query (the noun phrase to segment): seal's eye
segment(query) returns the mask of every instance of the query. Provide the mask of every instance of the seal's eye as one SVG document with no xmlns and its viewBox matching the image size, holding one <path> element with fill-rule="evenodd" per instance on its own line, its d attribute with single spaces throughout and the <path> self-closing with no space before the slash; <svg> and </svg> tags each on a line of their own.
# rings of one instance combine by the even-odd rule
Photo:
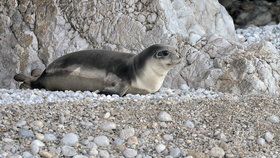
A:
<svg viewBox="0 0 280 158">
<path fill-rule="evenodd" d="M 169 52 L 165 50 L 166 51 L 161 51 L 156 54 L 157 57 L 164 57 L 169 55 Z"/>
</svg>

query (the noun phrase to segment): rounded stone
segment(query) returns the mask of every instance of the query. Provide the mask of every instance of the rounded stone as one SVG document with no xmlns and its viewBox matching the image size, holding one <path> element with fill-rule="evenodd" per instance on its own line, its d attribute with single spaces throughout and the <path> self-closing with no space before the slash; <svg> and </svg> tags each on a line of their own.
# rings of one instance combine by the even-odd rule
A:
<svg viewBox="0 0 280 158">
<path fill-rule="evenodd" d="M 69 156 L 69 157 L 77 155 L 77 153 L 75 149 L 76 148 L 74 148 L 70 146 L 63 146 L 62 149 L 62 154 L 65 156 Z"/>
<path fill-rule="evenodd" d="M 98 136 L 94 138 L 94 143 L 96 143 L 96 145 L 101 146 L 106 146 L 110 145 L 110 140 L 105 136 Z"/>
<path fill-rule="evenodd" d="M 105 131 L 109 131 L 117 128 L 115 127 L 117 126 L 114 122 L 104 122 L 103 124 L 102 122 L 101 129 Z"/>
<path fill-rule="evenodd" d="M 99 156 L 103 158 L 110 158 L 110 155 L 108 151 L 106 150 L 99 150 Z"/>
<path fill-rule="evenodd" d="M 272 142 L 272 141 L 274 137 L 274 135 L 270 132 L 266 132 L 264 136 L 265 140 L 268 142 Z"/>
<path fill-rule="evenodd" d="M 37 154 L 40 150 L 40 146 L 41 147 L 45 146 L 45 144 L 39 140 L 34 140 L 33 142 L 32 140 L 31 146 L 31 150 L 33 154 Z"/>
<path fill-rule="evenodd" d="M 272 123 L 279 123 L 280 121 L 279 117 L 275 115 L 273 115 L 267 118 L 269 122 L 270 121 Z"/>
<path fill-rule="evenodd" d="M 89 158 L 87 156 L 81 155 L 76 155 L 72 158 Z"/>
<path fill-rule="evenodd" d="M 169 134 L 165 134 L 164 136 L 163 134 L 163 139 L 166 141 L 172 141 L 173 140 L 173 136 Z"/>
<path fill-rule="evenodd" d="M 137 151 L 135 149 L 127 148 L 123 151 L 123 155 L 127 158 L 132 158 L 137 156 Z"/>
<path fill-rule="evenodd" d="M 225 152 L 222 148 L 215 146 L 217 147 L 212 148 L 210 152 L 210 155 L 214 157 L 220 158 L 224 157 L 225 153 Z"/>
<path fill-rule="evenodd" d="M 35 136 L 33 132 L 34 131 L 23 129 L 22 128 L 19 132 L 19 135 L 24 138 L 34 138 Z"/>
<path fill-rule="evenodd" d="M 193 122 L 189 120 L 188 119 L 185 123 L 185 126 L 188 128 L 193 129 L 195 126 Z"/>
<path fill-rule="evenodd" d="M 180 157 L 181 155 L 181 150 L 178 148 L 171 148 L 170 151 L 170 156 L 172 156 L 174 158 Z"/>
<path fill-rule="evenodd" d="M 127 142 L 129 146 L 130 145 L 137 145 L 138 143 L 138 138 L 135 136 L 131 136 L 133 137 L 128 138 Z"/>
<path fill-rule="evenodd" d="M 156 151 L 159 153 L 163 152 L 166 148 L 167 147 L 163 144 L 158 144 L 156 147 Z"/>
<path fill-rule="evenodd" d="M 130 137 L 134 136 L 135 135 L 135 131 L 134 128 L 126 128 L 120 131 L 120 138 L 125 140 L 129 138 Z"/>
<path fill-rule="evenodd" d="M 65 145 L 69 146 L 73 146 L 77 144 L 79 140 L 79 136 L 76 134 L 72 133 L 68 133 L 67 135 L 66 133 L 62 139 L 62 143 Z"/>
<path fill-rule="evenodd" d="M 57 140 L 57 138 L 54 134 L 48 133 L 44 135 L 44 141 L 49 142 L 53 142 Z"/>
<path fill-rule="evenodd" d="M 260 137 L 257 141 L 258 144 L 263 146 L 264 145 L 266 144 L 265 139 L 261 138 Z"/>
<path fill-rule="evenodd" d="M 168 122 L 172 121 L 172 119 L 171 115 L 166 112 L 162 111 L 164 112 L 160 112 L 158 118 L 160 121 L 164 122 Z"/>
</svg>

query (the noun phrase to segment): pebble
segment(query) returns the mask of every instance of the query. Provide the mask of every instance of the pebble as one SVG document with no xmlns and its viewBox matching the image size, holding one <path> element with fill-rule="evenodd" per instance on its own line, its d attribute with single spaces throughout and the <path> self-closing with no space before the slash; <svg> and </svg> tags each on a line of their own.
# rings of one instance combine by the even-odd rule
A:
<svg viewBox="0 0 280 158">
<path fill-rule="evenodd" d="M 210 155 L 214 157 L 220 158 L 224 157 L 225 153 L 225 152 L 222 148 L 215 146 L 217 147 L 212 148 L 210 152 Z"/>
<path fill-rule="evenodd" d="M 179 148 L 175 147 L 177 148 L 171 148 L 170 151 L 170 156 L 172 156 L 174 158 L 180 157 L 181 156 L 181 152 Z"/>
<path fill-rule="evenodd" d="M 35 134 L 37 139 L 42 140 L 44 139 L 44 135 L 40 133 L 37 133 Z"/>
<path fill-rule="evenodd" d="M 76 155 L 72 158 L 89 158 L 87 156 L 81 155 Z"/>
<path fill-rule="evenodd" d="M 163 144 L 158 144 L 156 147 L 156 151 L 159 153 L 163 152 L 166 148 L 167 147 Z"/>
<path fill-rule="evenodd" d="M 79 139 L 79 136 L 76 134 L 72 133 L 68 133 L 67 135 L 66 133 L 62 139 L 62 143 L 65 145 L 70 146 L 74 146 L 78 143 Z"/>
<path fill-rule="evenodd" d="M 52 158 L 55 156 L 53 154 L 47 151 L 40 151 L 39 154 L 41 156 L 44 158 Z"/>
<path fill-rule="evenodd" d="M 53 142 L 57 140 L 57 138 L 54 134 L 48 133 L 44 135 L 44 141 L 49 142 Z"/>
<path fill-rule="evenodd" d="M 19 132 L 20 136 L 24 138 L 34 138 L 35 136 L 33 132 L 31 130 L 21 129 Z"/>
<path fill-rule="evenodd" d="M 22 157 L 25 158 L 33 158 L 34 156 L 29 152 L 26 151 L 22 153 Z"/>
<path fill-rule="evenodd" d="M 185 123 L 185 126 L 188 128 L 193 129 L 195 126 L 193 122 L 189 120 L 188 119 Z"/>
<path fill-rule="evenodd" d="M 42 121 L 34 121 L 33 124 L 33 128 L 37 130 L 41 129 L 41 127 L 42 129 L 44 125 Z"/>
<path fill-rule="evenodd" d="M 137 156 L 137 151 L 135 149 L 127 148 L 123 151 L 123 155 L 127 158 L 132 158 Z"/>
<path fill-rule="evenodd" d="M 99 152 L 98 152 L 97 148 L 91 148 L 90 152 L 89 150 L 89 155 L 98 155 Z"/>
<path fill-rule="evenodd" d="M 272 123 L 279 123 L 280 121 L 279 117 L 275 115 L 271 115 L 273 116 L 268 117 L 268 121 L 270 121 Z"/>
<path fill-rule="evenodd" d="M 270 132 L 266 132 L 264 136 L 265 140 L 268 142 L 272 142 L 272 141 L 274 137 L 272 133 Z"/>
<path fill-rule="evenodd" d="M 183 90 L 187 91 L 188 90 L 190 89 L 188 85 L 186 84 L 182 84 L 181 86 L 180 84 L 180 89 Z"/>
<path fill-rule="evenodd" d="M 125 140 L 129 138 L 130 137 L 134 136 L 135 135 L 135 131 L 134 128 L 126 128 L 120 131 L 120 138 Z"/>
<path fill-rule="evenodd" d="M 263 146 L 264 145 L 266 144 L 265 139 L 262 138 L 258 138 L 257 142 L 258 144 Z"/>
<path fill-rule="evenodd" d="M 17 127 L 21 127 L 25 125 L 26 125 L 27 122 L 25 120 L 21 120 L 17 122 L 16 125 Z"/>
<path fill-rule="evenodd" d="M 102 122 L 101 129 L 105 131 L 109 131 L 117 128 L 115 127 L 117 126 L 114 122 L 104 122 L 103 124 Z"/>
<path fill-rule="evenodd" d="M 94 143 L 95 143 L 99 146 L 106 146 L 110 145 L 110 140 L 105 136 L 98 136 L 94 138 Z"/>
<path fill-rule="evenodd" d="M 160 121 L 164 122 L 168 122 L 172 121 L 172 119 L 171 115 L 166 112 L 162 111 L 164 112 L 160 112 L 158 117 Z"/>
<path fill-rule="evenodd" d="M 138 138 L 135 136 L 131 136 L 133 137 L 128 138 L 127 142 L 129 146 L 130 145 L 137 145 L 138 143 Z"/>
<path fill-rule="evenodd" d="M 122 145 L 125 141 L 123 139 L 117 138 L 114 140 L 114 144 L 117 145 Z"/>
<path fill-rule="evenodd" d="M 74 148 L 70 146 L 63 146 L 62 149 L 62 154 L 65 156 L 73 156 L 77 155 L 77 153 L 75 149 L 76 148 Z"/>
<path fill-rule="evenodd" d="M 40 148 L 41 147 L 45 146 L 45 144 L 39 140 L 34 140 L 33 142 L 32 140 L 31 146 L 31 150 L 33 154 L 37 154 L 39 152 Z"/>
<path fill-rule="evenodd" d="M 108 151 L 106 150 L 99 150 L 99 156 L 103 158 L 110 158 L 110 155 Z"/>
<path fill-rule="evenodd" d="M 166 141 L 172 141 L 173 140 L 173 136 L 169 134 L 165 134 L 164 136 L 163 134 L 163 139 Z"/>
<path fill-rule="evenodd" d="M 104 118 L 107 119 L 111 116 L 110 112 L 106 112 L 104 115 Z"/>
</svg>

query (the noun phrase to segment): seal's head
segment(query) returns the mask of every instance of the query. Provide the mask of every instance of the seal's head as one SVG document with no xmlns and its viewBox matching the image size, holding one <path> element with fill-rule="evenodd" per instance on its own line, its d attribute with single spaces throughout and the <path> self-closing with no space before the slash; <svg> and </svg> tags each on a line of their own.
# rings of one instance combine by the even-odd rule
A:
<svg viewBox="0 0 280 158">
<path fill-rule="evenodd" d="M 144 89 L 151 93 L 156 92 L 161 86 L 168 71 L 181 62 L 181 58 L 179 54 L 176 53 L 176 49 L 172 47 L 164 45 L 156 44 L 147 48 L 140 53 L 134 57 L 134 66 L 136 74 L 136 78 L 134 83 L 132 84 L 136 87 L 140 89 Z"/>
<path fill-rule="evenodd" d="M 149 68 L 158 73 L 164 75 L 166 75 L 168 71 L 181 62 L 181 58 L 179 54 L 177 54 L 177 52 L 175 48 L 170 46 L 158 44 L 156 44 L 149 47 L 143 51 L 139 54 L 138 54 L 136 58 L 138 60 L 135 62 L 139 63 L 137 65 L 141 67 L 142 66 L 149 66 L 145 68 Z"/>
</svg>

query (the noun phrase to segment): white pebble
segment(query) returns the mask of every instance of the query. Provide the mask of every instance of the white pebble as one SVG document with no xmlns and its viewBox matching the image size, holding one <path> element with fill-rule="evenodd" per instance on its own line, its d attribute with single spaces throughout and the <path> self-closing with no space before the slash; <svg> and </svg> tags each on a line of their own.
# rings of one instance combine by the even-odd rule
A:
<svg viewBox="0 0 280 158">
<path fill-rule="evenodd" d="M 45 144 L 39 140 L 36 140 L 32 141 L 31 145 L 31 149 L 33 154 L 37 154 L 39 152 L 40 148 L 41 147 L 45 146 Z"/>
<path fill-rule="evenodd" d="M 63 146 L 62 149 L 62 154 L 65 156 L 73 156 L 77 155 L 77 153 L 75 149 L 76 148 L 74 148 L 70 146 Z"/>
<path fill-rule="evenodd" d="M 134 149 L 126 148 L 123 153 L 123 155 L 127 158 L 132 158 L 136 156 L 137 156 L 137 151 Z"/>
<path fill-rule="evenodd" d="M 103 158 L 110 158 L 110 155 L 108 151 L 106 150 L 99 150 L 99 156 Z"/>
<path fill-rule="evenodd" d="M 190 89 L 188 85 L 186 84 L 182 84 L 180 87 L 181 90 L 185 90 L 185 91 Z"/>
<path fill-rule="evenodd" d="M 106 146 L 110 145 L 110 140 L 105 136 L 98 136 L 94 138 L 94 142 L 99 146 Z"/>
<path fill-rule="evenodd" d="M 215 147 L 211 149 L 210 154 L 211 156 L 220 158 L 223 157 L 224 157 L 225 153 L 223 149 L 219 147 Z"/>
<path fill-rule="evenodd" d="M 258 144 L 263 146 L 264 145 L 266 144 L 265 139 L 261 138 L 260 137 L 257 141 Z"/>
<path fill-rule="evenodd" d="M 272 133 L 270 132 L 266 132 L 264 136 L 264 137 L 267 142 L 271 142 L 272 141 L 274 137 Z"/>
<path fill-rule="evenodd" d="M 126 128 L 120 131 L 120 138 L 125 140 L 129 138 L 130 137 L 134 136 L 135 132 L 134 128 Z"/>
<path fill-rule="evenodd" d="M 159 153 L 160 153 L 166 149 L 166 146 L 162 144 L 158 144 L 156 147 L 156 151 Z"/>
<path fill-rule="evenodd" d="M 167 122 L 172 121 L 172 119 L 171 115 L 166 112 L 162 111 L 164 112 L 160 112 L 159 117 L 158 115 L 159 120 L 163 122 Z"/>
<path fill-rule="evenodd" d="M 174 158 L 180 157 L 181 156 L 181 152 L 179 148 L 171 148 L 170 151 L 170 156 L 172 156 Z"/>
<path fill-rule="evenodd" d="M 52 142 L 57 140 L 57 138 L 54 134 L 48 133 L 44 135 L 44 141 L 48 142 Z"/>
<path fill-rule="evenodd" d="M 81 155 L 76 155 L 72 158 L 89 158 L 87 156 Z"/>
<path fill-rule="evenodd" d="M 79 136 L 77 134 L 71 133 L 67 133 L 69 134 L 65 134 L 62 140 L 62 143 L 65 145 L 71 146 L 75 146 L 77 144 L 79 140 Z"/>
<path fill-rule="evenodd" d="M 109 131 L 115 129 L 116 129 L 116 124 L 113 122 L 104 122 L 103 124 L 102 122 L 101 129 L 105 131 Z"/>
<path fill-rule="evenodd" d="M 270 121 L 272 123 L 279 123 L 280 121 L 279 117 L 275 115 L 271 115 L 273 116 L 268 117 L 268 121 Z"/>
<path fill-rule="evenodd" d="M 192 121 L 188 120 L 185 122 L 185 126 L 188 128 L 193 129 L 195 125 L 194 124 Z"/>
<path fill-rule="evenodd" d="M 34 156 L 29 152 L 25 151 L 24 153 L 23 151 L 22 157 L 25 158 L 33 158 Z"/>
<path fill-rule="evenodd" d="M 163 139 L 166 141 L 172 141 L 173 140 L 173 136 L 168 134 L 164 134 L 166 135 L 163 135 Z"/>
</svg>

